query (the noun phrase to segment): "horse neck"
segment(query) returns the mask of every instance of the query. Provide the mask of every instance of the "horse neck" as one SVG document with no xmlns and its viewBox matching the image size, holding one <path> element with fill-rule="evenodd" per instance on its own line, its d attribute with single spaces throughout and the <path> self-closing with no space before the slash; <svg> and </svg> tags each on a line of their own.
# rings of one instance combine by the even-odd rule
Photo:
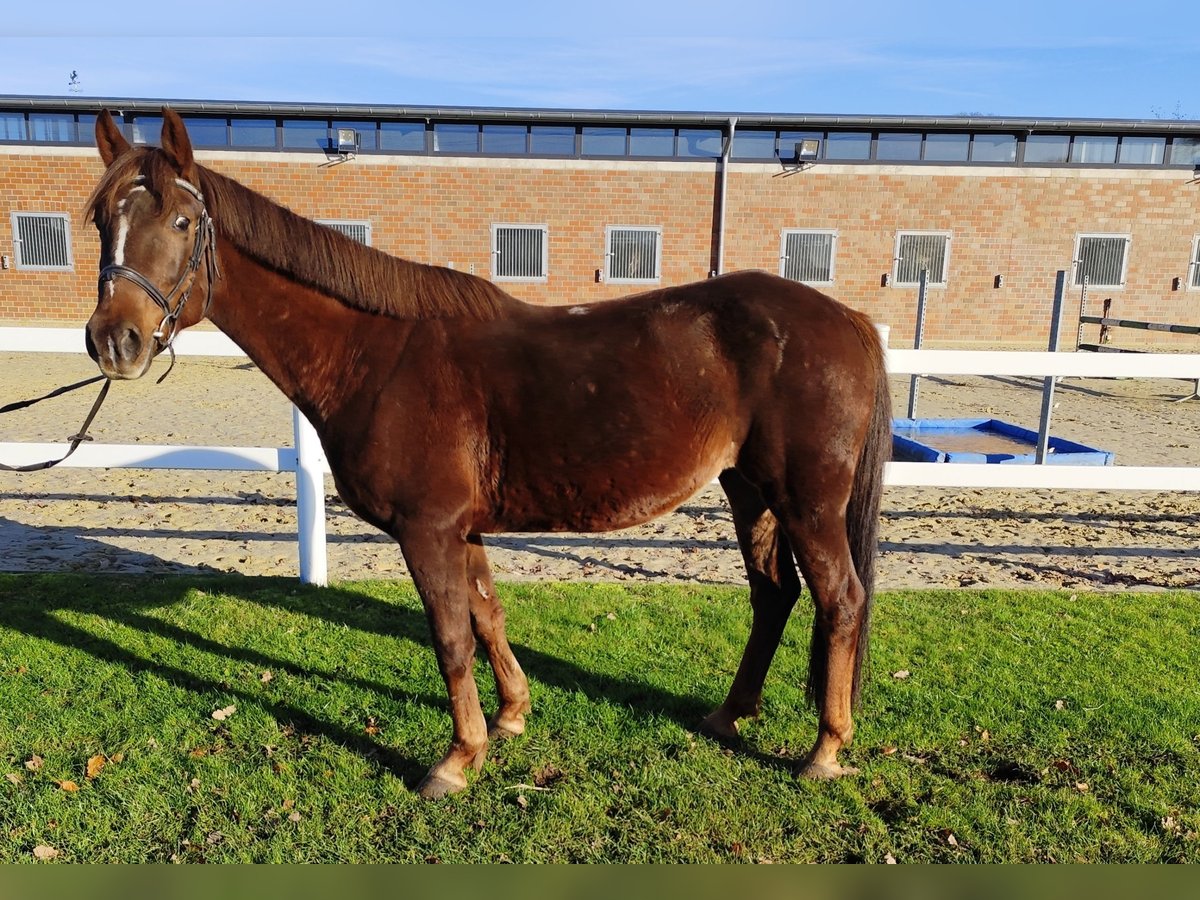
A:
<svg viewBox="0 0 1200 900">
<path fill-rule="evenodd" d="M 337 413 L 348 394 L 358 386 L 365 369 L 356 364 L 363 344 L 364 332 L 379 322 L 377 317 L 358 311 L 265 267 L 226 242 L 221 251 L 222 278 L 217 282 L 209 319 L 241 347 L 262 372 L 318 427 Z M 390 320 L 399 340 L 413 323 Z"/>
</svg>

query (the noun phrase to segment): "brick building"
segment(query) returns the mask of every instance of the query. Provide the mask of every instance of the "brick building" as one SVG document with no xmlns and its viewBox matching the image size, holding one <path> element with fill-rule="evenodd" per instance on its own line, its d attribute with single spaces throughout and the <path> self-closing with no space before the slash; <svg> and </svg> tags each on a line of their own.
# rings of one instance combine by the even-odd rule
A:
<svg viewBox="0 0 1200 900">
<path fill-rule="evenodd" d="M 307 216 L 327 222 L 389 253 L 473 272 L 500 282 L 520 299 L 547 304 L 591 302 L 743 268 L 761 268 L 808 282 L 891 325 L 894 347 L 912 341 L 918 270 L 930 272 L 927 342 L 1044 346 L 1056 270 L 1069 272 L 1068 327 L 1078 309 L 1079 283 L 1088 276 L 1090 306 L 1109 296 L 1120 317 L 1200 325 L 1200 121 L 751 115 L 169 101 L 185 118 L 201 161 Z M 94 305 L 99 241 L 79 213 L 102 168 L 91 137 L 95 116 L 102 107 L 115 111 L 132 141 L 157 141 L 164 101 L 0 96 L 0 324 L 81 324 Z M 1142 336 L 1165 349 L 1197 349 L 1193 337 Z"/>
</svg>

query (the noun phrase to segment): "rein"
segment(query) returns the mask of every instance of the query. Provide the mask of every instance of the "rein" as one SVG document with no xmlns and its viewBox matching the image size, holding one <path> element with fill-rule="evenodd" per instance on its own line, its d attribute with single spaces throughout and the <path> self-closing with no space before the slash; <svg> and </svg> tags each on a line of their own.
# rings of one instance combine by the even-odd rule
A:
<svg viewBox="0 0 1200 900">
<path fill-rule="evenodd" d="M 20 472 L 29 472 L 47 469 L 59 464 L 72 455 L 81 443 L 93 440 L 87 432 L 100 408 L 111 385 L 111 380 L 102 374 L 91 378 L 58 388 L 38 398 L 11 403 L 0 408 L 0 414 L 25 408 L 102 380 L 103 384 L 98 395 L 78 432 L 67 439 L 71 445 L 66 453 L 59 458 L 42 462 L 16 466 L 0 463 L 0 470 Z"/>
<path fill-rule="evenodd" d="M 99 271 L 99 288 L 117 278 L 123 278 L 140 287 L 163 312 L 163 317 L 153 336 L 170 355 L 170 365 L 156 383 L 161 383 L 173 368 L 175 361 L 173 342 L 177 333 L 178 320 L 188 300 L 201 264 L 205 265 L 207 277 L 207 292 L 202 315 L 207 315 L 212 301 L 213 283 L 220 275 L 216 258 L 214 225 L 205 206 L 196 223 L 195 237 L 191 255 L 173 288 L 166 295 L 152 282 L 137 270 L 121 264 L 109 264 Z M 203 195 L 195 186 L 178 177 L 175 182 L 194 196 L 201 204 L 205 203 Z M 136 185 L 145 181 L 144 175 L 133 179 Z"/>
</svg>

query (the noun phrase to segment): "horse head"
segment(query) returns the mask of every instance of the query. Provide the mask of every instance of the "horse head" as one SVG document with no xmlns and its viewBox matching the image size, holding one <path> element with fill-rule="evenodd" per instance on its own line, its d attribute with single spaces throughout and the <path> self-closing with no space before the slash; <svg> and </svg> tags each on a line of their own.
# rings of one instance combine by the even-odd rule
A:
<svg viewBox="0 0 1200 900">
<path fill-rule="evenodd" d="M 101 247 L 97 305 L 86 326 L 86 345 L 90 356 L 108 378 L 134 379 L 146 374 L 155 355 L 169 348 L 177 332 L 201 320 L 206 315 L 217 275 L 214 233 L 201 189 L 198 170 L 184 123 L 175 111 L 164 108 L 160 148 L 131 147 L 106 109 L 96 119 L 96 142 L 107 170 L 89 200 L 88 210 L 99 232 Z"/>
</svg>

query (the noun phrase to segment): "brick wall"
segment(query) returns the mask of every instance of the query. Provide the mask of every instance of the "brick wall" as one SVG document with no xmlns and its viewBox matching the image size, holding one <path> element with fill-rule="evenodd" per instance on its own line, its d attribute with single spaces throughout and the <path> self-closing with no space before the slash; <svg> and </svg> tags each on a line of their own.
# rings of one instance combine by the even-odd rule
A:
<svg viewBox="0 0 1200 900">
<path fill-rule="evenodd" d="M 773 166 L 735 164 L 730 169 L 727 193 L 725 269 L 762 268 L 777 273 L 782 228 L 837 229 L 836 284 L 823 289 L 891 326 L 894 347 L 912 342 L 916 289 L 882 285 L 882 276 L 891 272 L 897 230 L 945 231 L 951 234 L 947 285 L 931 289 L 926 336 L 931 343 L 1045 344 L 1055 271 L 1070 268 L 1077 232 L 1132 234 L 1126 287 L 1092 292 L 1094 311 L 1110 295 L 1118 317 L 1200 324 L 1200 291 L 1172 290 L 1172 278 L 1185 277 L 1193 240 L 1200 231 L 1200 187 L 1183 171 L 821 165 L 790 175 Z M 714 163 L 426 159 L 365 156 L 344 165 L 320 167 L 312 156 L 228 153 L 205 154 L 204 162 L 311 218 L 370 220 L 374 245 L 387 252 L 490 276 L 493 223 L 545 225 L 549 228 L 549 276 L 544 283 L 506 283 L 507 290 L 530 302 L 552 304 L 594 302 L 629 293 L 636 287 L 600 283 L 606 225 L 655 226 L 662 228 L 662 282 L 665 286 L 702 278 L 714 267 L 718 166 Z M 0 154 L 0 253 L 13 256 L 11 212 L 64 212 L 71 216 L 74 272 L 0 271 L 0 324 L 81 324 L 94 301 L 99 241 L 79 213 L 101 170 L 95 151 L 26 152 Z M 1196 350 L 1194 339 L 1127 331 L 1115 335 L 1116 342 Z M 1065 337 L 1073 340 L 1079 293 L 1071 291 Z"/>
</svg>

